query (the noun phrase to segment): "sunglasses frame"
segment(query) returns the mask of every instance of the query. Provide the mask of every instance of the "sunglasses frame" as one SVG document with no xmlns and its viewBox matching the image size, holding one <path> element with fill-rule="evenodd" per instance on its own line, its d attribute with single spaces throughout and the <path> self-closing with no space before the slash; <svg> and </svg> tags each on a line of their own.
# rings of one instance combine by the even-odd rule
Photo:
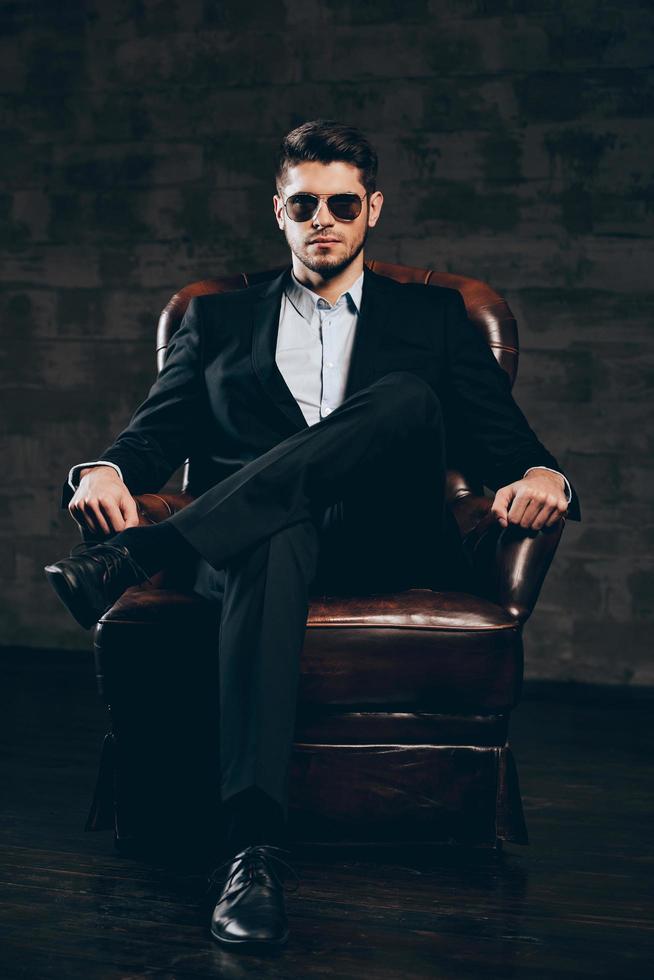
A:
<svg viewBox="0 0 654 980">
<path fill-rule="evenodd" d="M 352 192 L 348 192 L 318 195 L 310 192 L 297 192 L 288 197 L 284 202 L 284 209 L 289 219 L 297 223 L 303 223 L 307 221 L 313 221 L 320 208 L 323 201 L 327 204 L 327 207 L 331 215 L 338 221 L 349 223 L 356 220 L 360 216 L 364 202 L 368 195 L 366 191 L 362 197 Z M 329 202 L 331 197 L 349 196 L 358 198 L 361 204 L 361 209 L 357 215 L 353 218 L 342 218 L 335 214 L 330 207 Z M 287 205 L 292 198 L 300 195 L 316 198 L 318 202 L 314 211 L 308 218 L 302 219 L 295 218 L 289 213 Z"/>
</svg>

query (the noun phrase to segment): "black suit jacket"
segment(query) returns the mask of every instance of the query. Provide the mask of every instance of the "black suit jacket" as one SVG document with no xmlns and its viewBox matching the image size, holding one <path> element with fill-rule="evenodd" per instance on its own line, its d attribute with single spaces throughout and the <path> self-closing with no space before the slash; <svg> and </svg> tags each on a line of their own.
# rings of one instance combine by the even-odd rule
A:
<svg viewBox="0 0 654 980">
<path fill-rule="evenodd" d="M 127 427 L 98 458 L 117 463 L 132 494 L 158 491 L 187 457 L 191 459 L 189 491 L 197 496 L 288 436 L 309 426 L 275 362 L 280 303 L 289 268 L 273 280 L 243 290 L 194 298 L 169 345 L 164 366 L 144 402 L 137 409 Z M 360 319 L 357 329 L 345 397 L 393 370 L 408 370 L 424 378 L 439 396 L 444 412 L 448 461 L 493 490 L 521 478 L 528 466 L 543 465 L 564 472 L 556 459 L 538 439 L 511 395 L 510 381 L 477 328 L 469 322 L 458 290 L 415 284 L 400 284 L 365 268 Z M 572 498 L 566 516 L 580 521 L 579 499 L 571 482 Z M 65 507 L 73 494 L 66 482 L 62 501 Z"/>
</svg>

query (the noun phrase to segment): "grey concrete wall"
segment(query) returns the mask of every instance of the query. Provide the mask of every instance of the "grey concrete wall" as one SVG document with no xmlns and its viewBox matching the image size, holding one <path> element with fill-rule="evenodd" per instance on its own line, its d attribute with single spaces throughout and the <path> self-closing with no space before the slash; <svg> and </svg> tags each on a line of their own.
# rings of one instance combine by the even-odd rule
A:
<svg viewBox="0 0 654 980">
<path fill-rule="evenodd" d="M 527 628 L 527 672 L 530 677 L 645 683 L 654 680 L 648 652 L 652 587 L 651 462 L 643 412 L 652 376 L 650 302 L 652 295 L 651 18 L 647 2 L 578 0 L 404 0 L 227 2 L 124 0 L 59 3 L 2 3 L 2 196 L 3 457 L 1 504 L 2 643 L 79 647 L 89 644 L 46 587 L 41 566 L 66 552 L 76 539 L 70 518 L 58 509 L 59 485 L 70 463 L 94 456 L 128 419 L 153 378 L 153 330 L 159 310 L 174 289 L 205 275 L 263 268 L 285 261 L 286 249 L 272 218 L 270 159 L 281 133 L 308 117 L 331 116 L 361 125 L 379 145 L 386 212 L 370 246 L 370 256 L 484 278 L 506 295 L 519 320 L 523 353 L 515 395 L 541 438 L 569 470 L 581 494 L 584 522 L 569 524 L 536 612 Z"/>
</svg>

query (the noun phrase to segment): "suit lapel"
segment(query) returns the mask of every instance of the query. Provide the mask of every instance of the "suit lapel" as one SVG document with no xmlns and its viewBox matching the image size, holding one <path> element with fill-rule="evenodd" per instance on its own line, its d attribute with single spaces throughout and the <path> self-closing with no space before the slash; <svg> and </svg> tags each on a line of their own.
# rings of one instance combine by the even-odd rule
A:
<svg viewBox="0 0 654 980">
<path fill-rule="evenodd" d="M 308 426 L 303 414 L 277 366 L 275 359 L 281 301 L 290 266 L 277 277 L 269 282 L 253 302 L 252 347 L 252 367 L 264 391 L 277 411 L 290 434 Z"/>
<path fill-rule="evenodd" d="M 391 296 L 387 296 L 383 277 L 377 275 L 365 266 L 360 316 L 355 339 L 345 393 L 346 398 L 375 380 L 375 356 L 378 346 L 379 334 L 390 311 Z"/>
<path fill-rule="evenodd" d="M 278 413 L 290 434 L 308 427 L 306 419 L 277 366 L 275 359 L 281 301 L 290 266 L 277 277 L 269 282 L 256 298 L 252 307 L 252 367 L 265 393 Z M 375 380 L 375 358 L 379 334 L 390 311 L 391 299 L 386 290 L 384 279 L 364 266 L 364 278 L 360 312 L 344 397 L 346 398 Z"/>
</svg>

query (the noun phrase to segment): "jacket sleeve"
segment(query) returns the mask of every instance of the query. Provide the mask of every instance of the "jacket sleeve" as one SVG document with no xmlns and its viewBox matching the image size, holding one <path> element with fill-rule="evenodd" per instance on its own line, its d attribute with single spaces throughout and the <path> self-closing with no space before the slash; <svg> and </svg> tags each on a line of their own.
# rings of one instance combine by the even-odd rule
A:
<svg viewBox="0 0 654 980">
<path fill-rule="evenodd" d="M 155 492 L 161 488 L 189 454 L 202 422 L 201 417 L 205 402 L 205 392 L 202 368 L 202 352 L 203 340 L 201 316 L 198 302 L 195 297 L 190 303 L 179 327 L 171 339 L 163 367 L 145 399 L 135 411 L 128 425 L 117 437 L 113 443 L 99 454 L 96 458 L 115 464 L 122 473 L 123 480 L 132 494 Z M 67 480 L 62 501 L 71 496 Z"/>
<path fill-rule="evenodd" d="M 451 403 L 458 415 L 477 455 L 484 484 L 494 491 L 520 479 L 530 467 L 543 466 L 557 471 L 567 478 L 559 463 L 540 441 L 513 398 L 509 376 L 499 365 L 486 341 L 468 318 L 462 296 L 455 290 L 448 290 L 450 295 L 445 314 L 445 341 L 447 365 L 446 380 Z M 568 516 L 580 520 L 576 492 L 572 486 L 572 505 Z"/>
</svg>

